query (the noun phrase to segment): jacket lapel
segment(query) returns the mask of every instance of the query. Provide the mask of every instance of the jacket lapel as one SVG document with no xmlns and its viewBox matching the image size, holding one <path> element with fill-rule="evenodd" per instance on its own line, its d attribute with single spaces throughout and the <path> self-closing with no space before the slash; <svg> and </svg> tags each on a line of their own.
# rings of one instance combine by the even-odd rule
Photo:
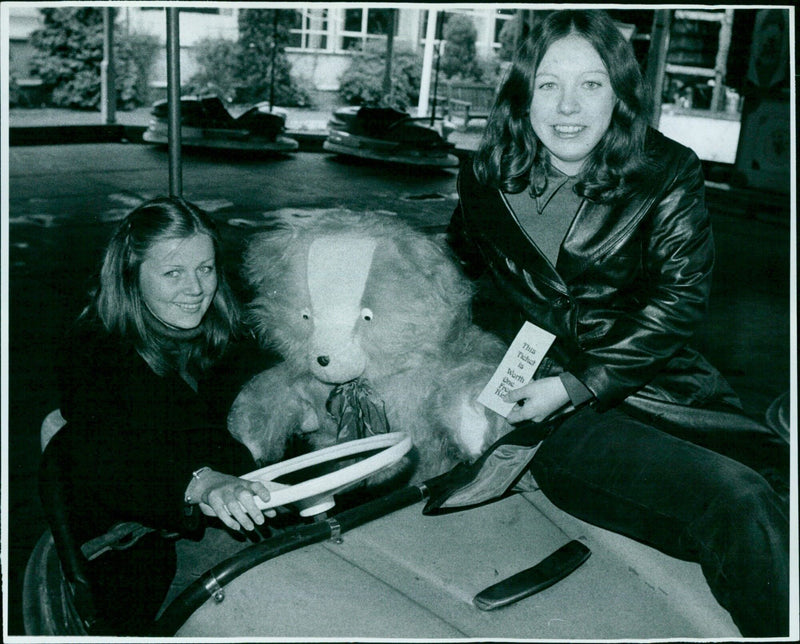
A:
<svg viewBox="0 0 800 644">
<path fill-rule="evenodd" d="M 565 237 L 557 264 L 558 273 L 568 283 L 574 279 L 601 258 L 611 253 L 634 234 L 639 224 L 652 205 L 655 199 L 655 192 L 651 190 L 649 194 L 633 198 L 628 203 L 612 206 L 584 200 Z"/>
<path fill-rule="evenodd" d="M 519 225 L 501 191 L 484 187 L 477 182 L 470 164 L 466 165 L 467 172 L 459 174 L 461 205 L 469 211 L 468 221 L 474 224 L 473 234 L 477 234 L 490 241 L 501 254 L 517 267 L 508 266 L 514 272 L 524 269 L 533 277 L 543 281 L 559 292 L 568 293 L 567 285 L 599 259 L 612 252 L 635 232 L 639 223 L 654 203 L 657 191 L 655 187 L 646 194 L 631 198 L 627 203 L 612 206 L 584 200 L 563 241 L 556 267 L 553 267 Z"/>
<path fill-rule="evenodd" d="M 533 277 L 546 283 L 553 289 L 566 294 L 567 286 L 551 264 L 519 225 L 501 191 L 484 187 L 477 182 L 470 164 L 467 164 L 468 171 L 459 175 L 459 193 L 461 197 L 461 205 L 468 213 L 467 220 L 474 228 L 472 233 L 489 241 L 495 249 L 504 259 L 513 273 L 519 274 L 524 270 Z"/>
</svg>

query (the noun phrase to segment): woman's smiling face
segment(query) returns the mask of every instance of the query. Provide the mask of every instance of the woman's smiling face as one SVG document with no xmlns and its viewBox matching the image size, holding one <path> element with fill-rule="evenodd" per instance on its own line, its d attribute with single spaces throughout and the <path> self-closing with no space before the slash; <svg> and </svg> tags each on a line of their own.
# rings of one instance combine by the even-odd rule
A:
<svg viewBox="0 0 800 644">
<path fill-rule="evenodd" d="M 142 297 L 149 311 L 164 324 L 179 329 L 192 329 L 200 324 L 214 297 L 217 287 L 217 277 L 215 265 L 215 251 L 212 239 L 206 234 L 197 234 L 188 238 L 170 238 L 156 242 L 148 249 L 139 271 L 139 283 Z"/>
<path fill-rule="evenodd" d="M 567 175 L 573 176 L 579 173 L 585 162 L 609 128 L 616 100 L 607 69 L 596 50 L 585 38 L 575 34 L 570 34 L 554 42 L 545 53 L 536 71 L 529 119 L 537 136 L 550 153 L 553 165 Z"/>
</svg>

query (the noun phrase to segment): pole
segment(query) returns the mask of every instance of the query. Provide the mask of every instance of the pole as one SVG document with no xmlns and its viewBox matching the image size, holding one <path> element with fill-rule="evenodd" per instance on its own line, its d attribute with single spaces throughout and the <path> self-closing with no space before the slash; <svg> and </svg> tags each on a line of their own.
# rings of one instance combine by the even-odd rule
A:
<svg viewBox="0 0 800 644">
<path fill-rule="evenodd" d="M 725 9 L 723 17 L 721 21 L 719 34 L 718 38 L 719 42 L 719 48 L 716 56 L 714 69 L 715 73 L 715 82 L 712 93 L 711 109 L 721 111 L 725 109 L 725 89 L 724 85 L 726 78 L 727 64 L 730 48 L 732 34 L 733 14 L 734 9 Z"/>
<path fill-rule="evenodd" d="M 392 70 L 393 45 L 394 37 L 395 15 L 396 10 L 392 9 L 389 13 L 387 31 L 386 54 L 386 59 L 383 83 L 383 102 L 391 95 L 392 89 L 392 84 L 391 80 Z"/>
<path fill-rule="evenodd" d="M 168 104 L 168 137 L 169 159 L 169 192 L 170 196 L 182 197 L 181 131 L 180 75 L 179 52 L 179 9 L 175 7 L 166 7 L 167 27 L 167 82 Z"/>
<path fill-rule="evenodd" d="M 527 11 L 522 9 L 516 9 L 515 19 L 513 52 L 513 56 L 515 56 L 521 45 L 525 36 L 526 16 Z"/>
<path fill-rule="evenodd" d="M 441 26 L 437 26 L 436 60 L 434 80 L 434 88 L 432 105 L 430 126 L 433 127 L 435 123 L 437 105 L 438 85 L 440 64 L 441 52 L 441 40 L 442 42 Z"/>
<path fill-rule="evenodd" d="M 114 7 L 103 7 L 102 11 L 103 19 L 103 59 L 101 63 L 101 118 L 105 124 L 114 124 L 116 120 L 116 82 L 114 64 L 114 33 L 113 35 L 115 11 Z"/>
<path fill-rule="evenodd" d="M 273 17 L 271 51 L 270 78 L 270 89 L 269 102 L 270 112 L 273 112 L 274 98 L 275 94 L 274 90 L 275 80 L 275 67 L 277 48 L 278 15 L 278 9 L 273 9 Z"/>
<path fill-rule="evenodd" d="M 651 127 L 658 128 L 661 114 L 661 96 L 663 88 L 667 54 L 669 47 L 672 11 L 668 9 L 655 10 L 647 63 L 646 80 L 651 89 L 653 101 L 651 119 Z"/>
<path fill-rule="evenodd" d="M 420 92 L 417 111 L 419 118 L 427 114 L 430 91 L 431 78 L 433 65 L 433 51 L 435 43 L 437 15 L 437 11 L 431 8 L 428 12 L 428 19 L 426 35 L 426 42 L 423 59 L 423 67 L 422 71 Z"/>
</svg>

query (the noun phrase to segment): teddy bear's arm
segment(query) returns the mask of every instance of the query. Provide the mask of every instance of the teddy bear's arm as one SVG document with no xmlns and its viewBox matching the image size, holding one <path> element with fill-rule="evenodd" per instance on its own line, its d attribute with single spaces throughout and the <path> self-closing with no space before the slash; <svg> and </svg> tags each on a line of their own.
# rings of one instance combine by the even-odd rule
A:
<svg viewBox="0 0 800 644">
<path fill-rule="evenodd" d="M 228 416 L 228 429 L 235 438 L 247 446 L 256 461 L 262 464 L 275 462 L 283 458 L 289 439 L 293 434 L 314 432 L 320 429 L 321 422 L 313 400 L 315 392 L 310 390 L 306 379 L 293 379 L 283 363 L 256 376 L 247 383 L 234 401 Z"/>
<path fill-rule="evenodd" d="M 493 442 L 513 428 L 504 418 L 480 405 L 477 401 L 478 395 L 493 373 L 493 364 L 477 361 L 469 361 L 445 371 L 443 377 L 431 393 L 429 400 L 429 411 L 446 432 L 450 440 L 456 447 L 464 460 L 473 460 L 478 456 Z"/>
</svg>

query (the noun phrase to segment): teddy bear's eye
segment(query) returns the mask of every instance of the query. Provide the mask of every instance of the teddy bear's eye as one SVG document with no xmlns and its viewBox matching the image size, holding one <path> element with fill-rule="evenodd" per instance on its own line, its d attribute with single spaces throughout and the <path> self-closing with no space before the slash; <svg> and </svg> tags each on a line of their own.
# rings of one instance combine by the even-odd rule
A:
<svg viewBox="0 0 800 644">
<path fill-rule="evenodd" d="M 373 318 L 373 312 L 368 308 L 363 308 L 361 312 L 362 319 L 366 321 L 371 321 Z"/>
<path fill-rule="evenodd" d="M 303 320 L 308 320 L 311 318 L 311 314 L 310 310 L 306 309 L 305 309 L 301 311 L 301 316 Z"/>
</svg>

